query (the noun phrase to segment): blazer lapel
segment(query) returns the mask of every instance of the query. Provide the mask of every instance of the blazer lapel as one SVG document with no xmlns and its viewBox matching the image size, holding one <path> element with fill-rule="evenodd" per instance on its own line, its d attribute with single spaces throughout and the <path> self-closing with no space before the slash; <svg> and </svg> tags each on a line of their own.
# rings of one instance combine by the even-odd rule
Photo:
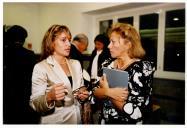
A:
<svg viewBox="0 0 187 128">
<path fill-rule="evenodd" d="M 73 72 L 72 64 L 71 60 L 69 61 L 67 61 L 68 66 L 72 77 L 72 85 L 73 83 L 72 87 L 74 91 L 75 90 L 75 86 L 76 80 L 75 82 L 76 78 L 75 75 L 76 77 L 76 75 L 74 71 Z"/>
<path fill-rule="evenodd" d="M 70 81 L 69 80 L 63 69 L 62 69 L 56 60 L 51 56 L 47 58 L 47 62 L 52 65 L 52 69 L 54 72 L 57 78 L 58 78 L 58 82 L 61 83 L 63 82 L 65 85 L 71 87 Z"/>
</svg>

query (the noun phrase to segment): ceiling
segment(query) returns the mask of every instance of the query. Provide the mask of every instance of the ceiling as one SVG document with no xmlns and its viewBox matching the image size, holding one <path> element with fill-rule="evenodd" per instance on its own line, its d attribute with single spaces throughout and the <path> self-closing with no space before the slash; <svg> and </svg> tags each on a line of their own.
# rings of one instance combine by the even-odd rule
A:
<svg viewBox="0 0 187 128">
<path fill-rule="evenodd" d="M 104 13 L 108 13 L 118 11 L 130 9 L 135 8 L 147 6 L 159 4 L 162 4 L 160 3 L 145 3 L 141 2 L 143 3 L 122 3 L 122 4 L 110 7 L 99 9 L 91 11 L 83 12 L 90 15 L 95 15 Z"/>
</svg>

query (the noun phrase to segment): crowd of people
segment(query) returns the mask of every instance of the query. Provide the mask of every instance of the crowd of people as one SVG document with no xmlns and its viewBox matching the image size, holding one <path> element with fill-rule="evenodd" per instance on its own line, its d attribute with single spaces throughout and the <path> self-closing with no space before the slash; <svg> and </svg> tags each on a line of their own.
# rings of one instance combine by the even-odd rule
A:
<svg viewBox="0 0 187 128">
<path fill-rule="evenodd" d="M 23 46 L 28 35 L 27 30 L 21 26 L 15 25 L 9 28 L 4 34 L 4 65 L 3 73 L 4 77 L 3 88 L 3 120 L 4 124 L 140 124 L 149 123 L 145 120 L 149 118 L 152 111 L 152 82 L 155 69 L 154 64 L 152 61 L 145 59 L 146 53 L 142 46 L 140 36 L 136 29 L 129 24 L 119 23 L 114 23 L 108 35 L 100 34 L 96 35 L 94 41 L 94 48 L 89 58 L 89 65 L 87 69 L 84 66 L 84 51 L 86 51 L 90 42 L 86 34 L 82 33 L 75 35 L 73 39 L 69 28 L 65 25 L 61 25 L 55 24 L 49 27 L 49 28 L 44 35 L 42 42 L 40 59 L 36 58 L 36 54 L 32 51 L 25 48 Z M 110 88 L 108 81 L 102 70 L 104 67 L 128 72 L 129 75 L 127 87 L 121 88 L 122 87 Z M 83 73 L 86 70 L 91 78 L 86 80 Z"/>
</svg>

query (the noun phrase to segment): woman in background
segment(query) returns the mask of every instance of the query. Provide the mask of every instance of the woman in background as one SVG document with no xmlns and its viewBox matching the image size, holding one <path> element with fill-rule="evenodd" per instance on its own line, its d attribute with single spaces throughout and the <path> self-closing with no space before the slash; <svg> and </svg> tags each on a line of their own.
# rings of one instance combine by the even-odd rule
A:
<svg viewBox="0 0 187 128">
<path fill-rule="evenodd" d="M 96 36 L 94 40 L 95 45 L 95 49 L 92 52 L 90 59 L 90 63 L 88 69 L 88 71 L 90 75 L 92 80 L 97 80 L 99 75 L 98 73 L 99 69 L 100 68 L 102 63 L 107 59 L 111 58 L 110 52 L 108 48 L 107 49 L 109 42 L 109 41 L 108 37 L 104 36 L 106 35 L 100 34 Z"/>
<path fill-rule="evenodd" d="M 107 67 L 113 69 L 123 70 L 128 72 L 129 76 L 128 88 L 109 88 L 107 80 L 105 74 L 100 80 L 100 85 L 94 89 L 94 94 L 96 98 L 103 100 L 104 104 L 102 111 L 102 123 L 109 124 L 142 124 L 145 119 L 146 114 L 151 110 L 151 103 L 152 85 L 153 75 L 155 68 L 153 65 L 153 63 L 145 60 L 142 60 L 145 54 L 145 52 L 141 45 L 139 32 L 137 32 L 135 28 L 128 24 L 117 23 L 113 25 L 111 30 L 109 34 L 110 39 L 110 43 L 108 47 L 110 51 L 112 58 L 115 58 L 115 60 L 110 59 L 106 61 L 102 64 L 102 67 Z"/>
<path fill-rule="evenodd" d="M 92 52 L 90 59 L 90 63 L 88 69 L 88 71 L 91 77 L 91 88 L 89 89 L 92 89 L 97 81 L 99 81 L 99 77 L 103 74 L 98 74 L 99 68 L 100 68 L 102 63 L 107 59 L 111 58 L 110 52 L 108 48 L 107 49 L 109 42 L 108 36 L 107 38 L 104 34 L 100 34 L 96 36 L 94 40 L 95 45 L 95 49 Z M 94 124 L 98 124 L 100 109 L 102 105 L 102 103 L 98 100 L 94 99 L 94 103 L 92 103 L 92 112 L 93 120 L 92 120 Z"/>
<path fill-rule="evenodd" d="M 36 64 L 33 71 L 32 80 L 32 86 L 31 105 L 33 109 L 42 115 L 41 120 L 41 124 L 76 124 L 81 123 L 80 108 L 80 104 L 77 100 L 85 101 L 88 97 L 88 91 L 85 89 L 81 91 L 77 91 L 73 96 L 72 91 L 82 86 L 83 86 L 82 71 L 80 63 L 77 60 L 69 59 L 70 48 L 71 44 L 70 45 L 71 35 L 70 31 L 67 26 L 61 25 L 52 25 L 45 34 L 42 44 L 42 52 L 41 57 L 42 61 Z"/>
</svg>

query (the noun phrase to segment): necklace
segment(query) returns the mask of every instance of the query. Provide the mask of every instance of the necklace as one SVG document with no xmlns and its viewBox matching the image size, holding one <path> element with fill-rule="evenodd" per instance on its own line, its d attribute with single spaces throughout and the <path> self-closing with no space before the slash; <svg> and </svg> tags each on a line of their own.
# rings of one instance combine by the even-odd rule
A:
<svg viewBox="0 0 187 128">
<path fill-rule="evenodd" d="M 117 69 L 124 70 L 128 67 L 133 63 L 137 60 L 136 59 L 132 59 L 128 64 L 123 64 L 121 67 L 117 61 L 116 67 Z"/>
<path fill-rule="evenodd" d="M 62 65 L 63 65 L 67 63 L 66 60 L 63 62 L 59 64 Z"/>
</svg>

